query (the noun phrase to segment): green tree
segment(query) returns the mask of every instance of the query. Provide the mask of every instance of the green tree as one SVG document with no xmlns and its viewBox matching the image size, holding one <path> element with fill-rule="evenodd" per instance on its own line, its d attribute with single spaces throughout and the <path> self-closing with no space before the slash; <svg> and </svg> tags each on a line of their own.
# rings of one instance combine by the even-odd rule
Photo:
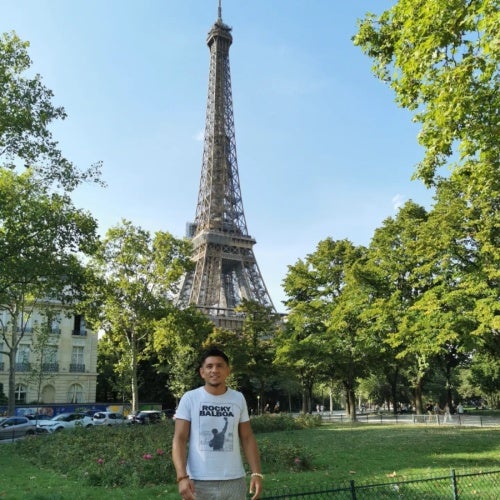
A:
<svg viewBox="0 0 500 500">
<path fill-rule="evenodd" d="M 19 345 L 25 335 L 29 318 L 49 298 L 66 306 L 77 303 L 82 297 L 85 269 L 79 259 L 79 255 L 89 255 L 94 251 L 97 241 L 95 220 L 86 212 L 75 208 L 67 195 L 50 192 L 47 186 L 34 178 L 30 170 L 20 174 L 7 169 L 0 169 L 0 312 L 5 311 L 10 320 L 0 325 L 5 354 L 9 357 L 9 414 L 13 414 L 15 401 L 16 357 Z"/>
<path fill-rule="evenodd" d="M 423 309 L 429 312 L 436 298 L 442 306 L 434 309 L 443 317 L 444 312 L 466 311 L 463 317 L 470 325 L 456 325 L 463 331 L 475 324 L 469 335 L 480 337 L 482 344 L 495 347 L 496 354 L 500 354 L 500 251 L 500 129 L 500 52 L 499 48 L 500 6 L 496 0 L 398 0 L 392 8 L 377 16 L 369 14 L 360 23 L 354 41 L 374 62 L 373 70 L 376 76 L 390 84 L 395 93 L 398 104 L 414 113 L 414 120 L 422 125 L 418 139 L 424 150 L 424 157 L 416 169 L 415 177 L 437 187 L 437 202 L 435 210 L 438 220 L 455 218 L 455 224 L 447 224 L 453 234 L 450 263 L 448 273 L 460 271 L 459 283 L 454 284 L 451 291 L 436 288 L 427 296 L 428 306 Z M 438 170 L 446 164 L 451 172 L 446 179 Z M 446 231 L 435 226 L 438 235 L 447 237 Z"/>
<path fill-rule="evenodd" d="M 332 367 L 331 378 L 340 382 L 344 389 L 347 409 L 347 413 L 352 420 L 356 420 L 356 391 L 359 379 L 367 376 L 374 367 L 378 366 L 381 359 L 381 345 L 378 337 L 373 335 L 363 313 L 371 299 L 352 277 L 351 267 L 353 262 L 345 261 L 346 273 L 345 284 L 330 314 L 326 338 L 327 342 L 326 353 Z"/>
<path fill-rule="evenodd" d="M 427 221 L 428 215 L 424 208 L 410 201 L 402 207 L 395 218 L 390 217 L 385 220 L 382 227 L 377 229 L 370 243 L 366 261 L 356 269 L 357 280 L 368 288 L 372 298 L 363 315 L 373 336 L 379 339 L 380 343 L 388 346 L 386 364 L 393 364 L 396 372 L 401 370 L 412 383 L 417 412 L 422 412 L 422 387 L 425 376 L 429 369 L 429 356 L 435 352 L 430 353 L 429 339 L 427 330 L 417 331 L 414 338 L 409 333 L 409 328 L 406 323 L 410 308 L 429 286 L 429 274 L 426 267 L 426 262 L 420 251 L 422 243 L 420 237 L 422 225 Z M 404 363 L 393 363 L 393 359 L 404 360 Z M 425 255 L 425 244 L 422 250 Z"/>
<path fill-rule="evenodd" d="M 244 299 L 236 311 L 243 314 L 244 318 L 241 332 L 237 335 L 239 342 L 239 356 L 235 353 L 239 360 L 238 364 L 239 368 L 238 373 L 240 377 L 249 383 L 251 390 L 260 396 L 260 400 L 264 401 L 266 388 L 271 388 L 276 381 L 279 374 L 273 363 L 275 356 L 275 338 L 280 326 L 280 319 L 271 307 L 265 306 L 257 302 Z"/>
<path fill-rule="evenodd" d="M 477 354 L 473 360 L 470 369 L 466 373 L 466 385 L 473 388 L 463 395 L 470 396 L 479 396 L 485 399 L 488 405 L 492 408 L 500 409 L 500 362 L 498 357 L 485 354 Z"/>
<path fill-rule="evenodd" d="M 52 103 L 53 95 L 52 91 L 43 85 L 41 76 L 37 74 L 33 76 L 30 72 L 32 62 L 28 54 L 29 42 L 23 41 L 13 32 L 0 34 L 0 168 L 13 169 L 17 167 L 28 167 L 38 178 L 49 184 L 53 183 L 70 191 L 83 181 L 100 181 L 100 163 L 95 164 L 85 171 L 80 170 L 64 157 L 52 135 L 50 128 L 53 121 L 66 119 L 65 109 Z"/>
<path fill-rule="evenodd" d="M 93 296 L 92 303 L 87 304 L 91 321 L 96 330 L 104 331 L 129 363 L 131 380 L 132 410 L 137 412 L 139 400 L 138 367 L 139 361 L 148 355 L 146 349 L 152 340 L 156 321 L 165 316 L 170 310 L 176 283 L 191 264 L 189 257 L 189 241 L 180 240 L 165 232 L 157 232 L 152 238 L 149 232 L 133 225 L 130 221 L 122 221 L 121 224 L 109 229 L 100 249 L 91 260 L 91 267 L 97 279 L 89 284 L 89 294 Z"/>
<path fill-rule="evenodd" d="M 58 345 L 53 343 L 51 336 L 51 326 L 49 320 L 53 307 L 49 306 L 46 310 L 43 309 L 38 311 L 43 319 L 41 323 L 36 324 L 31 335 L 31 345 L 30 350 L 34 357 L 30 364 L 30 369 L 25 380 L 28 385 L 33 384 L 36 388 L 36 403 L 42 403 L 42 390 L 45 383 L 50 381 L 54 378 L 54 374 L 57 370 L 57 365 L 55 355 Z"/>
<path fill-rule="evenodd" d="M 310 411 L 312 391 L 315 382 L 335 380 L 343 381 L 349 413 L 355 419 L 355 406 L 354 395 L 355 381 L 366 365 L 367 353 L 362 354 L 362 360 L 358 359 L 359 354 L 361 326 L 359 303 L 360 296 L 356 295 L 355 287 L 347 286 L 352 266 L 364 255 L 364 248 L 355 246 L 347 240 L 336 241 L 328 238 L 319 243 L 315 252 L 307 256 L 305 260 L 299 260 L 295 266 L 289 266 L 289 271 L 284 281 L 284 288 L 289 298 L 285 303 L 290 309 L 283 335 L 278 336 L 277 363 L 294 369 L 300 378 L 304 389 L 303 411 Z M 367 347 L 364 338 L 363 345 Z"/>
<path fill-rule="evenodd" d="M 100 181 L 100 163 L 82 171 L 64 157 L 52 135 L 51 126 L 56 120 L 63 120 L 66 116 L 64 109 L 53 104 L 53 92 L 43 85 L 40 75 L 33 75 L 30 70 L 32 64 L 28 52 L 28 42 L 23 42 L 13 33 L 0 34 L 0 309 L 8 313 L 10 320 L 0 325 L 4 348 L 10 363 L 8 397 L 10 414 L 14 413 L 15 361 L 19 343 L 26 333 L 26 324 L 34 308 L 49 297 L 66 305 L 78 301 L 85 272 L 77 256 L 86 256 L 92 252 L 96 239 L 96 222 L 90 215 L 74 208 L 68 194 L 84 181 Z"/>
<path fill-rule="evenodd" d="M 436 171 L 456 153 L 456 168 L 463 166 L 484 170 L 495 167 L 488 175 L 497 173 L 500 160 L 500 124 L 498 117 L 500 106 L 499 50 L 500 6 L 496 0 L 398 0 L 393 7 L 378 16 L 369 13 L 359 24 L 359 30 L 353 41 L 374 61 L 373 70 L 377 77 L 389 83 L 395 92 L 397 104 L 414 112 L 414 120 L 422 124 L 419 141 L 425 150 L 424 158 L 417 168 L 416 175 L 430 185 L 436 180 Z"/>
<path fill-rule="evenodd" d="M 158 358 L 158 366 L 168 374 L 169 390 L 177 401 L 185 392 L 198 386 L 201 382 L 198 370 L 199 366 L 199 359 L 204 348 L 206 340 L 214 329 L 214 324 L 195 307 L 191 306 L 183 310 L 172 309 L 155 324 L 153 348 Z"/>
<path fill-rule="evenodd" d="M 131 384 L 130 369 L 130 363 L 126 362 L 126 354 L 120 351 L 119 346 L 114 344 L 108 336 L 105 335 L 100 338 L 98 343 L 96 400 L 100 402 L 122 402 L 131 400 L 130 393 Z"/>
</svg>

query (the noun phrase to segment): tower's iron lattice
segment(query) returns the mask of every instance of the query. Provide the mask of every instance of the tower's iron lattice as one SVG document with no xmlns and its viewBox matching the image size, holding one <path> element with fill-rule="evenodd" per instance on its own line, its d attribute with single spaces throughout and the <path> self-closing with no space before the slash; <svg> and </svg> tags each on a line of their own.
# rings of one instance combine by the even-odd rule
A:
<svg viewBox="0 0 500 500">
<path fill-rule="evenodd" d="M 219 0 L 218 18 L 208 34 L 207 43 L 210 50 L 210 67 L 203 156 L 198 199 L 194 223 L 188 224 L 187 233 L 192 240 L 195 269 L 184 276 L 179 295 L 180 306 L 193 304 L 212 318 L 217 325 L 229 328 L 237 327 L 239 320 L 233 309 L 244 299 L 256 301 L 263 305 L 274 308 L 254 255 L 253 246 L 256 242 L 248 233 L 242 202 L 237 161 L 230 71 L 229 50 L 232 41 L 231 28 L 222 22 L 221 7 Z"/>
</svg>

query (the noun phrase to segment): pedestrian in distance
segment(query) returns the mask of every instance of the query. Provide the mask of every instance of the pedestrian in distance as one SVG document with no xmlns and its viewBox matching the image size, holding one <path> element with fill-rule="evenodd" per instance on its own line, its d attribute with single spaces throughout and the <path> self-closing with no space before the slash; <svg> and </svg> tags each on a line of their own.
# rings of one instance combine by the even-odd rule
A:
<svg viewBox="0 0 500 500">
<path fill-rule="evenodd" d="M 439 416 L 442 412 L 438 402 L 437 401 L 434 405 L 433 410 L 434 416 L 435 414 L 436 422 L 439 423 Z"/>
<path fill-rule="evenodd" d="M 448 404 L 446 404 L 444 408 L 444 418 L 443 423 L 451 422 L 451 415 L 450 408 Z"/>
<path fill-rule="evenodd" d="M 257 500 L 261 494 L 263 478 L 258 447 L 250 423 L 247 406 L 244 396 L 239 392 L 227 387 L 226 380 L 230 373 L 229 359 L 225 353 L 217 348 L 211 348 L 202 355 L 199 371 L 205 385 L 187 392 L 181 398 L 176 414 L 175 428 L 172 446 L 172 457 L 177 476 L 177 482 L 180 496 L 186 500 L 211 500 L 215 498 L 222 500 L 243 500 L 247 498 L 245 474 L 240 451 L 241 446 L 251 471 L 249 490 L 253 500 Z"/>
</svg>

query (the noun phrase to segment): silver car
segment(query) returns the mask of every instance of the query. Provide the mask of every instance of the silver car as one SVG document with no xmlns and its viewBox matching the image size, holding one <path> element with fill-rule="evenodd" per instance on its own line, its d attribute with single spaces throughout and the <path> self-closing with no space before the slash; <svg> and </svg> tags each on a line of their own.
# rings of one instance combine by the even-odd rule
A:
<svg viewBox="0 0 500 500">
<path fill-rule="evenodd" d="M 92 419 L 83 413 L 62 413 L 49 420 L 43 420 L 38 422 L 38 427 L 47 429 L 50 432 L 54 432 L 77 427 L 91 427 L 95 424 Z"/>
<path fill-rule="evenodd" d="M 4 418 L 0 420 L 0 440 L 5 440 L 14 439 L 28 435 L 34 435 L 36 432 L 36 426 L 34 421 L 32 421 L 25 417 L 19 416 L 10 417 Z"/>
<path fill-rule="evenodd" d="M 109 426 L 118 425 L 126 423 L 126 421 L 121 413 L 105 411 L 96 412 L 93 417 L 93 423 L 98 426 L 100 425 Z"/>
</svg>

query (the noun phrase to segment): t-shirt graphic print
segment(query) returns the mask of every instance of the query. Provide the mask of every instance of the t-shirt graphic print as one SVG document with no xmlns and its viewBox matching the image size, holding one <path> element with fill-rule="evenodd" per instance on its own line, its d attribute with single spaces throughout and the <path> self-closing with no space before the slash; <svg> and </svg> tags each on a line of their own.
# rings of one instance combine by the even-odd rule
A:
<svg viewBox="0 0 500 500">
<path fill-rule="evenodd" d="M 199 412 L 199 447 L 200 451 L 229 452 L 233 452 L 234 442 L 234 418 L 235 412 L 231 403 L 216 405 L 209 403 L 201 402 Z"/>
</svg>

